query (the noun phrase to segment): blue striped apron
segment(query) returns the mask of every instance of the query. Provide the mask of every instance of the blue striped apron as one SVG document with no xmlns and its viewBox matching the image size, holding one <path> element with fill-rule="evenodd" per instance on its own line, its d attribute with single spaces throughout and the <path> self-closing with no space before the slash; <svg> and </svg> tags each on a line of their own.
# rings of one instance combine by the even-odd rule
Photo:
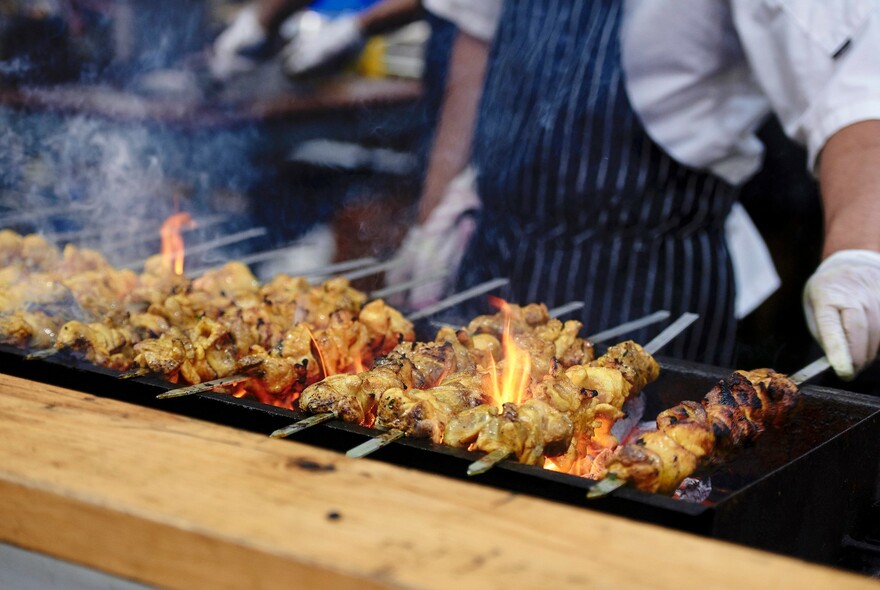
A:
<svg viewBox="0 0 880 590">
<path fill-rule="evenodd" d="M 625 92 L 618 40 L 623 2 L 619 0 L 507 0 L 493 48 L 473 144 L 473 159 L 478 171 L 478 190 L 484 205 L 480 222 L 460 268 L 459 290 L 495 277 L 509 276 L 511 283 L 502 296 L 513 303 L 546 302 L 550 307 L 577 300 L 586 302 L 580 316 L 589 334 L 663 308 L 677 314 L 690 310 L 701 314 L 701 319 L 662 354 L 720 365 L 731 365 L 735 333 L 733 276 L 723 236 L 723 223 L 737 195 L 736 189 L 713 175 L 678 164 L 648 137 L 633 111 Z M 649 328 L 634 336 L 644 343 L 658 330 Z"/>
</svg>

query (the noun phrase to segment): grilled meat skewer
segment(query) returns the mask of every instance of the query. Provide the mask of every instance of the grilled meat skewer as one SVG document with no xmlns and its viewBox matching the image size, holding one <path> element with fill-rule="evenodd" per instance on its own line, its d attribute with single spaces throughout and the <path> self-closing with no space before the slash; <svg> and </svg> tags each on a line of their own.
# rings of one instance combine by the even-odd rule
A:
<svg viewBox="0 0 880 590">
<path fill-rule="evenodd" d="M 493 406 L 482 406 L 464 411 L 450 421 L 444 434 L 444 442 L 451 446 L 499 454 L 504 448 L 520 462 L 531 464 L 543 464 L 544 457 L 564 454 L 576 455 L 579 437 L 592 437 L 595 419 L 598 414 L 605 413 L 611 421 L 616 419 L 626 398 L 640 390 L 659 375 L 659 367 L 651 355 L 636 343 L 629 341 L 611 347 L 604 355 L 585 366 L 577 365 L 545 377 L 531 388 L 531 398 L 521 405 L 505 404 L 500 412 Z"/>
<path fill-rule="evenodd" d="M 752 443 L 771 425 L 778 426 L 789 416 L 799 402 L 801 395 L 795 383 L 786 376 L 768 369 L 760 369 L 752 371 L 737 371 L 715 385 L 700 403 L 688 401 L 661 412 L 657 419 L 657 430 L 644 433 L 633 442 L 618 448 L 606 466 L 608 474 L 625 481 L 644 491 L 668 494 L 677 489 L 681 482 L 702 464 L 719 460 L 734 450 Z"/>
</svg>

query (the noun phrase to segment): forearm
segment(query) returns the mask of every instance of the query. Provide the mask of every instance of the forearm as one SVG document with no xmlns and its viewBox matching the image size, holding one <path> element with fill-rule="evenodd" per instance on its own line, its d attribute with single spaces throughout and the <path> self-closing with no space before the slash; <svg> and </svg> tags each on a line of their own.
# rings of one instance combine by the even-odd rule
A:
<svg viewBox="0 0 880 590">
<path fill-rule="evenodd" d="M 853 249 L 864 249 L 880 252 L 880 176 L 880 120 L 871 120 L 854 124 L 843 129 L 831 137 L 822 151 L 819 168 L 819 178 L 825 216 L 825 239 L 823 251 L 823 259 L 840 250 Z"/>
<path fill-rule="evenodd" d="M 487 43 L 460 32 L 452 49 L 444 99 L 419 206 L 418 223 L 424 223 L 439 202 L 447 186 L 469 163 L 472 138 L 483 85 L 489 47 Z"/>
<path fill-rule="evenodd" d="M 383 0 L 365 10 L 358 15 L 359 23 L 364 36 L 380 35 L 415 21 L 423 15 L 421 0 Z"/>
</svg>

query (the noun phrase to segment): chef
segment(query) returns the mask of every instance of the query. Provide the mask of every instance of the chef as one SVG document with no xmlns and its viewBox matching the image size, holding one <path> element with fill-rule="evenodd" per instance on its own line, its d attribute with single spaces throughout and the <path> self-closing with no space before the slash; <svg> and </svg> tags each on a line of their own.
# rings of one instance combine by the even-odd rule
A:
<svg viewBox="0 0 880 590">
<path fill-rule="evenodd" d="M 459 289 L 502 275 L 512 280 L 504 296 L 514 302 L 543 301 L 552 306 L 575 300 L 585 301 L 581 319 L 592 332 L 659 309 L 700 312 L 701 320 L 668 349 L 673 356 L 724 365 L 731 364 L 734 350 L 734 277 L 722 229 L 742 184 L 762 166 L 762 146 L 753 133 L 769 113 L 776 113 L 788 134 L 808 148 L 808 166 L 820 179 L 826 222 L 823 260 L 805 288 L 804 303 L 808 324 L 840 376 L 849 379 L 877 356 L 880 336 L 880 112 L 880 4 L 871 0 L 515 0 L 425 0 L 426 8 L 457 23 L 460 31 L 453 50 L 446 100 L 420 204 L 419 223 L 428 226 L 447 185 L 472 162 L 482 211 L 459 272 Z"/>
</svg>

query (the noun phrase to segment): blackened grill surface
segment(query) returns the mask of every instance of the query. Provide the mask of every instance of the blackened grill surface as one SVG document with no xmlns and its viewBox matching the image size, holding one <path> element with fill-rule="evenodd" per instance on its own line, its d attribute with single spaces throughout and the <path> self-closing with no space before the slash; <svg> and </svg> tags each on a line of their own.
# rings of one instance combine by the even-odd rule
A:
<svg viewBox="0 0 880 590">
<path fill-rule="evenodd" d="M 601 500 L 587 501 L 584 494 L 594 484 L 589 480 L 507 461 L 482 476 L 468 481 L 606 512 L 872 574 L 870 553 L 857 549 L 872 539 L 863 523 L 870 522 L 872 503 L 875 499 L 878 466 L 875 449 L 880 448 L 880 399 L 838 390 L 806 386 L 803 405 L 783 429 L 768 429 L 753 447 L 739 452 L 705 475 L 711 477 L 713 492 L 706 502 L 698 504 L 624 488 Z M 64 353 L 44 360 L 25 361 L 23 351 L 4 346 L 0 348 L 0 372 L 135 403 L 264 434 L 303 418 L 304 414 L 214 392 L 166 401 L 155 400 L 155 395 L 174 386 L 152 377 L 120 381 L 113 371 L 78 363 Z M 720 379 L 729 375 L 729 370 L 661 359 L 661 378 L 646 389 L 647 402 L 646 419 L 686 399 L 699 400 Z M 404 439 L 374 454 L 375 459 L 464 479 L 467 465 L 481 455 L 413 439 Z M 296 441 L 344 452 L 377 432 L 364 427 L 333 421 L 307 430 L 295 436 Z"/>
</svg>

